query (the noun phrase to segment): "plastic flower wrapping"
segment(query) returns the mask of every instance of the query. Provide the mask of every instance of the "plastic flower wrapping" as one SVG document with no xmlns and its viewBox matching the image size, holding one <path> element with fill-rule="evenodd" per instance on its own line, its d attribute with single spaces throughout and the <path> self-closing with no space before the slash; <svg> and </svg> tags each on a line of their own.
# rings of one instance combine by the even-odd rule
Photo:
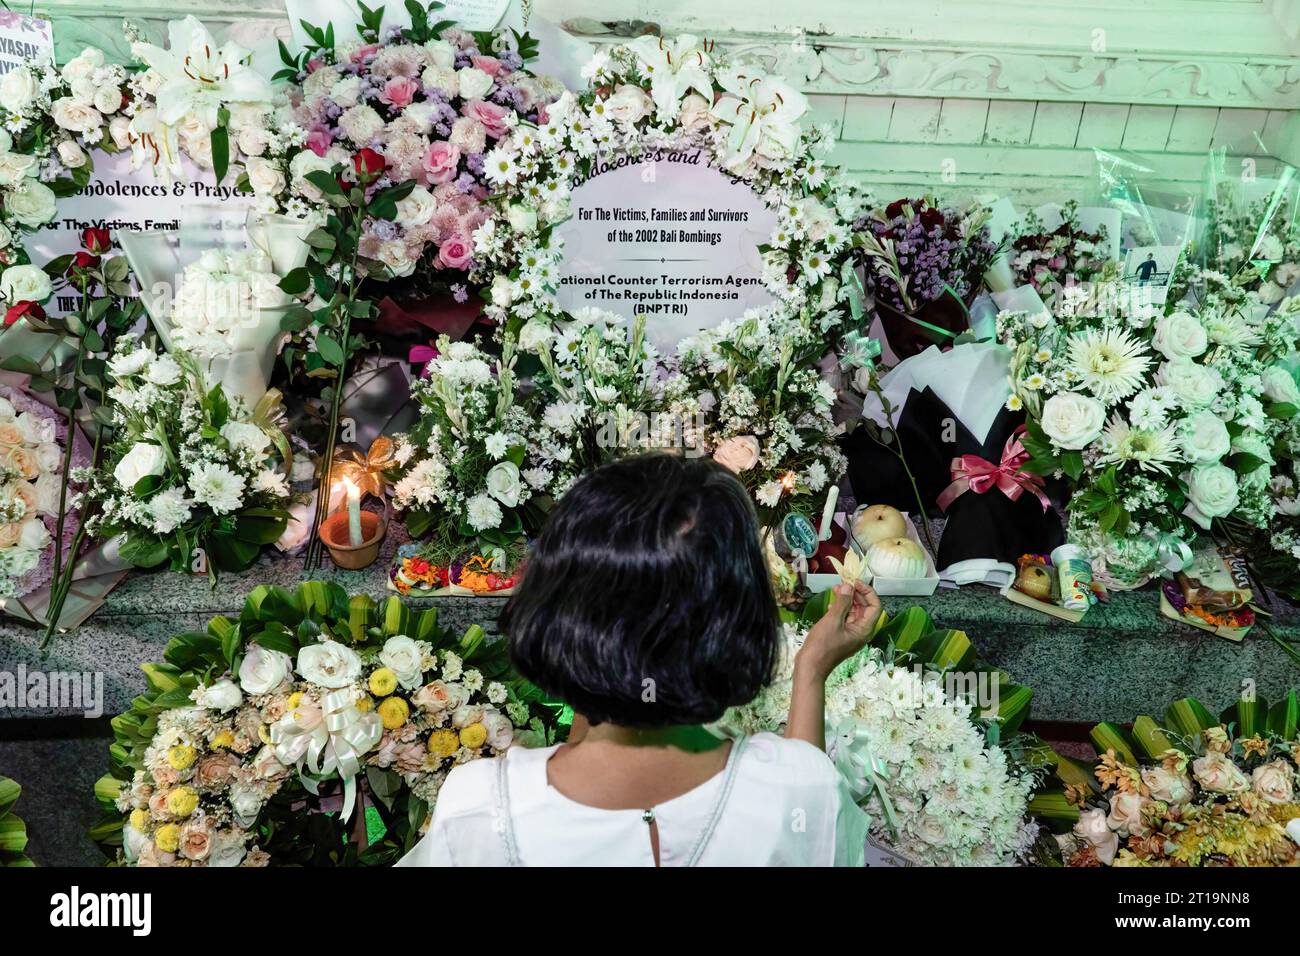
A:
<svg viewBox="0 0 1300 956">
<path fill-rule="evenodd" d="M 780 306 L 755 310 L 683 341 L 671 365 L 672 373 L 664 387 L 667 406 L 691 436 L 686 445 L 710 455 L 736 473 L 754 498 L 757 508 L 769 524 L 791 510 L 813 513 L 820 505 L 829 486 L 837 482 L 847 466 L 836 442 L 838 430 L 832 415 L 836 392 L 816 367 L 824 351 L 821 336 L 807 314 L 792 315 Z"/>
<path fill-rule="evenodd" d="M 1037 839 L 1040 827 L 1026 818 L 1029 799 L 1038 782 L 1038 775 L 1021 766 L 1008 751 L 988 740 L 968 702 L 948 696 L 937 675 L 890 659 L 888 652 L 871 645 L 838 667 L 826 683 L 827 749 L 861 796 L 860 803 L 871 817 L 871 833 L 880 840 L 923 865 L 1008 865 L 1026 857 Z M 717 724 L 718 732 L 737 734 L 781 731 L 789 712 L 795 656 L 807 633 L 806 625 L 787 621 L 783 626 L 783 651 L 773 682 L 750 704 L 730 709 Z M 870 784 L 856 769 L 874 765 Z"/>
<path fill-rule="evenodd" d="M 1069 536 L 1092 554 L 1095 566 L 1116 586 L 1131 586 L 1161 568 L 1186 559 L 1192 542 L 1219 520 L 1238 520 L 1253 528 L 1267 528 L 1276 511 L 1272 490 L 1275 445 L 1298 412 L 1296 404 L 1274 400 L 1291 377 L 1283 364 L 1296 348 L 1299 299 L 1286 299 L 1275 309 L 1249 298 L 1237 304 L 1214 299 L 1201 304 L 1171 300 L 1163 308 L 1118 285 L 1065 288 L 1054 313 L 1003 313 L 998 316 L 998 336 L 1013 352 L 1011 402 L 1028 410 L 1027 469 L 1042 474 L 1065 474 L 1075 485 L 1069 507 Z"/>
<path fill-rule="evenodd" d="M 834 143 L 833 133 L 809 125 L 805 95 L 779 78 L 750 72 L 727 61 L 712 45 L 688 34 L 671 40 L 648 36 L 598 52 L 583 70 L 589 86 L 576 94 L 567 91 L 542 109 L 536 124 L 522 122 L 494 145 L 484 157 L 484 174 L 492 190 L 491 216 L 474 233 L 475 278 L 484 288 L 487 314 L 514 330 L 529 318 L 554 316 L 563 247 L 553 230 L 570 216 L 570 184 L 592 174 L 602 156 L 625 154 L 634 158 L 664 152 L 703 150 L 713 165 L 749 184 L 779 218 L 773 234 L 763 246 L 765 287 L 792 310 L 814 307 L 823 332 L 846 319 L 849 284 L 841 280 L 850 254 L 849 225 L 862 203 L 861 192 L 824 163 Z"/>
<path fill-rule="evenodd" d="M 64 456 L 68 439 L 66 425 L 57 412 L 20 389 L 0 384 L 0 597 L 20 597 L 47 584 L 52 573 L 53 555 Z M 89 455 L 83 439 L 75 435 L 72 462 L 75 468 L 85 465 Z M 76 516 L 64 522 L 65 549 L 76 530 Z"/>
<path fill-rule="evenodd" d="M 229 400 L 219 385 L 208 389 L 194 361 L 184 353 L 160 353 L 124 336 L 106 369 L 113 382 L 110 393 L 114 433 L 102 467 L 95 472 L 81 507 L 95 511 L 87 523 L 94 533 L 106 538 L 124 534 L 122 557 L 140 567 L 168 566 L 185 572 L 203 567 L 196 549 L 203 549 L 210 571 L 243 569 L 254 561 L 263 545 L 274 542 L 284 530 L 290 493 L 282 450 L 288 444 L 270 421 L 255 421 L 239 399 Z"/>
<path fill-rule="evenodd" d="M 366 597 L 349 598 L 338 586 L 313 581 L 292 592 L 261 586 L 250 595 L 240 618 L 215 618 L 205 633 L 181 635 L 168 644 L 166 664 L 145 665 L 151 687 L 118 730 L 115 770 L 96 787 L 110 815 L 99 832 L 120 862 L 145 866 L 381 865 L 393 862 L 422 835 L 446 774 L 458 764 L 499 755 L 512 745 L 543 746 L 555 742 L 558 707 L 544 704 L 538 690 L 509 671 L 502 644 L 491 645 L 477 625 L 458 639 L 436 624 L 436 612 L 406 609 L 396 597 L 377 605 Z"/>
</svg>

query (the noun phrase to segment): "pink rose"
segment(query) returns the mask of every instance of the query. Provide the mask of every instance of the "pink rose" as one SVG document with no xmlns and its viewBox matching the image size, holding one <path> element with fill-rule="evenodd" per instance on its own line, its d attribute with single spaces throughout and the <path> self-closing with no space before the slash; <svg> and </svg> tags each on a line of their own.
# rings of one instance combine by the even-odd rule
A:
<svg viewBox="0 0 1300 956">
<path fill-rule="evenodd" d="M 420 85 L 416 80 L 408 77 L 396 77 L 387 81 L 379 99 L 395 109 L 401 109 L 411 104 Z"/>
<path fill-rule="evenodd" d="M 423 166 L 429 182 L 433 184 L 441 184 L 449 182 L 456 177 L 461 156 L 461 151 L 458 146 L 444 141 L 438 141 L 431 144 L 423 159 Z"/>
<path fill-rule="evenodd" d="M 471 100 L 462 107 L 462 114 L 479 122 L 485 129 L 488 135 L 494 139 L 501 139 L 510 129 L 509 120 L 514 116 L 513 111 L 503 106 L 483 100 Z"/>
<path fill-rule="evenodd" d="M 480 55 L 471 56 L 471 65 L 475 68 L 493 77 L 498 75 L 502 67 L 501 61 L 495 57 Z"/>
<path fill-rule="evenodd" d="M 195 780 L 199 787 L 205 790 L 217 790 L 225 786 L 233 780 L 239 767 L 239 762 L 236 757 L 228 753 L 209 754 L 198 762 L 195 776 Z"/>
<path fill-rule="evenodd" d="M 446 267 L 461 270 L 467 270 L 471 260 L 473 248 L 470 240 L 462 234 L 453 234 L 442 243 L 439 250 L 439 259 Z"/>
<path fill-rule="evenodd" d="M 315 73 L 323 64 L 323 63 L 319 58 L 313 58 L 307 62 L 307 73 Z"/>
<path fill-rule="evenodd" d="M 321 129 L 317 129 L 309 133 L 305 141 L 308 148 L 312 150 L 316 155 L 323 157 L 332 145 L 332 137 L 328 130 Z"/>
<path fill-rule="evenodd" d="M 352 61 L 358 63 L 365 61 L 367 58 L 372 57 L 377 53 L 380 48 L 380 44 L 375 43 L 362 46 L 355 51 L 351 57 Z"/>
</svg>

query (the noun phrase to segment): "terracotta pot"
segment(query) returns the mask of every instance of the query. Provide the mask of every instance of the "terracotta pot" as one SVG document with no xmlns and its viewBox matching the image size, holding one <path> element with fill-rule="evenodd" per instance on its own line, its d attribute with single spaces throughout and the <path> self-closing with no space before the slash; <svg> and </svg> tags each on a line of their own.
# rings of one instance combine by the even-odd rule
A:
<svg viewBox="0 0 1300 956">
<path fill-rule="evenodd" d="M 330 514 L 321 525 L 319 532 L 321 539 L 330 552 L 332 560 L 338 567 L 349 570 L 357 570 L 366 567 L 375 561 L 386 532 L 387 522 L 385 516 L 368 511 L 361 511 L 362 544 L 353 546 L 349 540 L 349 518 L 346 510 L 339 510 Z"/>
</svg>

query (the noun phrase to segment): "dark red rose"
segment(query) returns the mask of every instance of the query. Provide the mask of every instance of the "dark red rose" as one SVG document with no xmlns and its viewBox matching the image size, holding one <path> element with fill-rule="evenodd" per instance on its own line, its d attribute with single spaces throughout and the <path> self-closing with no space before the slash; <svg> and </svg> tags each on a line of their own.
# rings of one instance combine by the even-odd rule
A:
<svg viewBox="0 0 1300 956">
<path fill-rule="evenodd" d="M 353 155 L 353 166 L 359 181 L 366 183 L 372 181 L 382 174 L 386 167 L 386 161 L 383 155 L 375 150 L 368 148 L 363 148 Z"/>
<path fill-rule="evenodd" d="M 944 216 L 939 210 L 932 207 L 926 207 L 920 211 L 920 218 L 923 225 L 927 230 L 931 230 L 937 227 L 941 228 L 946 226 L 946 221 Z"/>
<path fill-rule="evenodd" d="M 85 251 L 78 251 L 73 258 L 73 261 L 66 272 L 69 276 L 78 271 L 97 267 L 100 262 L 100 257 Z"/>
<path fill-rule="evenodd" d="M 16 303 L 7 310 L 4 319 L 5 328 L 11 326 L 26 316 L 38 319 L 43 319 L 47 316 L 40 304 L 30 300 Z"/>
<path fill-rule="evenodd" d="M 886 206 L 885 213 L 886 217 L 890 219 L 895 218 L 903 214 L 903 208 L 911 205 L 911 200 L 905 198 L 894 201 Z"/>
<path fill-rule="evenodd" d="M 111 241 L 108 229 L 100 228 L 88 228 L 82 231 L 81 238 L 82 246 L 91 253 L 98 255 L 102 254 L 110 248 Z"/>
</svg>

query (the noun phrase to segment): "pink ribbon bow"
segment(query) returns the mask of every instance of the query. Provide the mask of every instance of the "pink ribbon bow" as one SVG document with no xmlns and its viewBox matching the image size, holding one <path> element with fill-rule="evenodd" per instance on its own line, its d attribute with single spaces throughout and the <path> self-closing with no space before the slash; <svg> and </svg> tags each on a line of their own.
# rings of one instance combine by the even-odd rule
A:
<svg viewBox="0 0 1300 956">
<path fill-rule="evenodd" d="M 416 345 L 410 347 L 408 355 L 408 362 L 414 366 L 420 366 L 420 378 L 428 375 L 428 363 L 439 357 L 440 353 L 435 347 L 427 345 Z"/>
<path fill-rule="evenodd" d="M 1010 501 L 1016 501 L 1025 490 L 1033 491 L 1046 512 L 1051 504 L 1044 490 L 1044 480 L 1041 476 L 1019 470 L 1030 457 L 1019 439 L 1026 429 L 1022 424 L 1011 435 L 1005 444 L 1000 463 L 996 465 L 976 455 L 967 454 L 953 459 L 950 466 L 952 482 L 940 495 L 937 502 L 942 511 L 946 511 L 953 501 L 968 490 L 982 495 L 996 486 Z"/>
</svg>

